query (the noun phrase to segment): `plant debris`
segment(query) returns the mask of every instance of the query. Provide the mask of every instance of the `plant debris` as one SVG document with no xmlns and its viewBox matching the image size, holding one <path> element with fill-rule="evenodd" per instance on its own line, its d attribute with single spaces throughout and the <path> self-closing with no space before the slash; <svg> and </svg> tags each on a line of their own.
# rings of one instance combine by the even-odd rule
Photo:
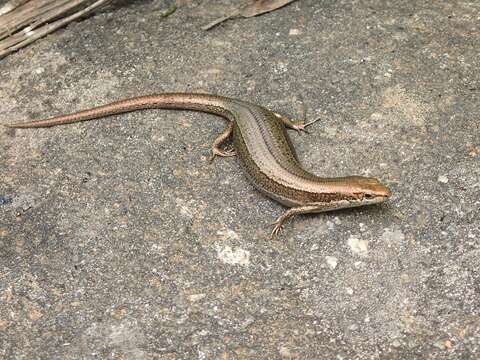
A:
<svg viewBox="0 0 480 360">
<path fill-rule="evenodd" d="M 176 4 L 172 4 L 165 10 L 161 13 L 162 18 L 163 17 L 167 17 L 173 14 L 177 9 L 177 8 Z"/>
<path fill-rule="evenodd" d="M 1 58 L 19 49 L 85 15 L 101 6 L 113 1 L 111 0 L 99 0 L 95 1 L 89 0 L 11 0 L 0 8 L 0 58 Z"/>
<path fill-rule="evenodd" d="M 246 4 L 239 8 L 235 10 L 230 14 L 217 19 L 207 25 L 202 27 L 202 30 L 208 30 L 229 19 L 238 18 L 247 18 L 252 17 L 268 12 L 275 10 L 288 4 L 296 0 L 250 0 Z"/>
</svg>

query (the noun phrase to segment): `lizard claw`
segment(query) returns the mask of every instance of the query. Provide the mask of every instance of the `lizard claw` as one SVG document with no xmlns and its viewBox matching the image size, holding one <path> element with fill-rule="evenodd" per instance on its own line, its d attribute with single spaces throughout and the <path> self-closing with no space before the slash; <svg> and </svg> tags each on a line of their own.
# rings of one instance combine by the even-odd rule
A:
<svg viewBox="0 0 480 360">
<path fill-rule="evenodd" d="M 212 150 L 212 154 L 210 158 L 209 157 L 209 162 L 212 163 L 216 156 L 227 157 L 235 156 L 236 154 L 236 152 L 234 148 L 232 148 L 225 150 L 221 149 L 217 147 L 213 147 Z"/>
<path fill-rule="evenodd" d="M 283 219 L 276 219 L 278 220 L 274 222 L 270 225 L 274 225 L 274 227 L 271 233 L 270 237 L 273 241 L 277 236 L 283 229 Z"/>
</svg>

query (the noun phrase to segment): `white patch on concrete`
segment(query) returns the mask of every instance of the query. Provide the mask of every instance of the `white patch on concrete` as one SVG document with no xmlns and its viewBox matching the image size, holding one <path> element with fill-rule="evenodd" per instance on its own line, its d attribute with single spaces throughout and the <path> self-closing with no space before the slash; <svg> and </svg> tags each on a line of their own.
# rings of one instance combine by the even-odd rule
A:
<svg viewBox="0 0 480 360">
<path fill-rule="evenodd" d="M 440 175 L 438 178 L 438 182 L 446 184 L 446 182 L 447 184 L 449 180 L 447 176 L 443 175 Z"/>
<path fill-rule="evenodd" d="M 93 323 L 90 326 L 82 336 L 84 342 L 89 343 L 99 343 L 103 344 L 107 347 L 113 349 L 118 353 L 124 355 L 124 358 L 141 360 L 146 358 L 146 354 L 143 349 L 146 343 L 145 337 L 141 329 L 136 323 L 135 321 L 124 320 L 122 321 L 109 321 L 102 323 Z"/>
<path fill-rule="evenodd" d="M 227 264 L 234 265 L 248 266 L 250 263 L 250 252 L 246 250 L 240 248 L 234 249 L 227 245 L 222 247 L 218 245 L 216 248 L 217 252 L 217 257 L 223 262 Z"/>
<path fill-rule="evenodd" d="M 330 256 L 325 256 L 325 259 L 328 266 L 332 270 L 336 268 L 338 263 L 338 259 L 336 257 Z"/>
<path fill-rule="evenodd" d="M 234 231 L 230 229 L 227 229 L 223 230 L 219 230 L 217 231 L 217 235 L 223 240 L 237 240 L 239 239 L 239 235 Z"/>
<path fill-rule="evenodd" d="M 399 229 L 395 229 L 386 228 L 383 233 L 381 237 L 381 240 L 389 245 L 392 244 L 401 244 L 404 242 L 405 238 L 405 234 Z"/>
<path fill-rule="evenodd" d="M 352 235 L 347 241 L 348 246 L 349 246 L 353 253 L 354 253 L 360 256 L 366 256 L 368 253 L 368 241 L 366 240 L 362 240 Z"/>
<path fill-rule="evenodd" d="M 300 35 L 301 33 L 301 31 L 299 29 L 293 28 L 289 30 L 289 36 L 293 36 Z"/>
<path fill-rule="evenodd" d="M 285 62 L 280 62 L 282 61 L 275 63 L 273 69 L 274 73 L 278 74 L 285 73 L 288 71 L 288 64 Z"/>
<path fill-rule="evenodd" d="M 175 199 L 176 206 L 179 210 L 178 212 L 184 217 L 189 218 L 193 218 L 194 216 L 194 210 L 197 207 L 193 206 L 194 202 L 192 201 L 187 202 L 184 199 L 178 198 Z"/>
<path fill-rule="evenodd" d="M 196 302 L 206 297 L 206 294 L 202 293 L 198 293 L 200 294 L 190 294 L 188 298 L 190 302 Z"/>
<path fill-rule="evenodd" d="M 353 262 L 355 263 L 353 264 L 356 269 L 361 269 L 365 267 L 365 263 L 361 261 L 355 261 L 357 262 Z"/>
</svg>

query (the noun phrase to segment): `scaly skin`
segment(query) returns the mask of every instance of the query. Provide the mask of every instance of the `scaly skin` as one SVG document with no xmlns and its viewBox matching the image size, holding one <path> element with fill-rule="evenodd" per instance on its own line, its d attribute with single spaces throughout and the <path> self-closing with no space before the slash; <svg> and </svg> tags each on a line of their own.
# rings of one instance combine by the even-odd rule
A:
<svg viewBox="0 0 480 360">
<path fill-rule="evenodd" d="M 6 125 L 13 128 L 26 128 L 47 127 L 89 120 L 137 110 L 154 108 L 192 110 L 216 114 L 226 118 L 230 123 L 226 130 L 219 136 L 212 149 L 214 155 L 227 156 L 237 155 L 249 179 L 258 190 L 286 206 L 291 208 L 276 220 L 272 238 L 277 234 L 286 220 L 295 214 L 313 213 L 379 203 L 391 196 L 391 191 L 374 178 L 355 176 L 335 178 L 323 178 L 308 172 L 301 167 L 285 127 L 303 131 L 304 125 L 292 122 L 275 113 L 260 106 L 239 100 L 214 95 L 186 93 L 165 93 L 157 95 L 144 96 L 123 100 L 72 114 L 59 116 L 43 120 Z M 224 151 L 219 147 L 232 134 L 235 151 Z"/>
</svg>

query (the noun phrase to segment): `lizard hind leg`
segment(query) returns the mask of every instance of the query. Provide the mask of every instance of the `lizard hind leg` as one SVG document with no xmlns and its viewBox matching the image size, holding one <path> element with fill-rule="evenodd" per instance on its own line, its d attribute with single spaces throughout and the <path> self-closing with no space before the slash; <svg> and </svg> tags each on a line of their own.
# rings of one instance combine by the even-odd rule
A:
<svg viewBox="0 0 480 360">
<path fill-rule="evenodd" d="M 224 130 L 214 141 L 211 148 L 212 154 L 209 160 L 212 162 L 216 156 L 227 157 L 235 156 L 236 154 L 234 148 L 224 149 L 222 147 L 225 143 L 231 136 L 233 132 L 234 124 L 232 120 Z"/>
</svg>

